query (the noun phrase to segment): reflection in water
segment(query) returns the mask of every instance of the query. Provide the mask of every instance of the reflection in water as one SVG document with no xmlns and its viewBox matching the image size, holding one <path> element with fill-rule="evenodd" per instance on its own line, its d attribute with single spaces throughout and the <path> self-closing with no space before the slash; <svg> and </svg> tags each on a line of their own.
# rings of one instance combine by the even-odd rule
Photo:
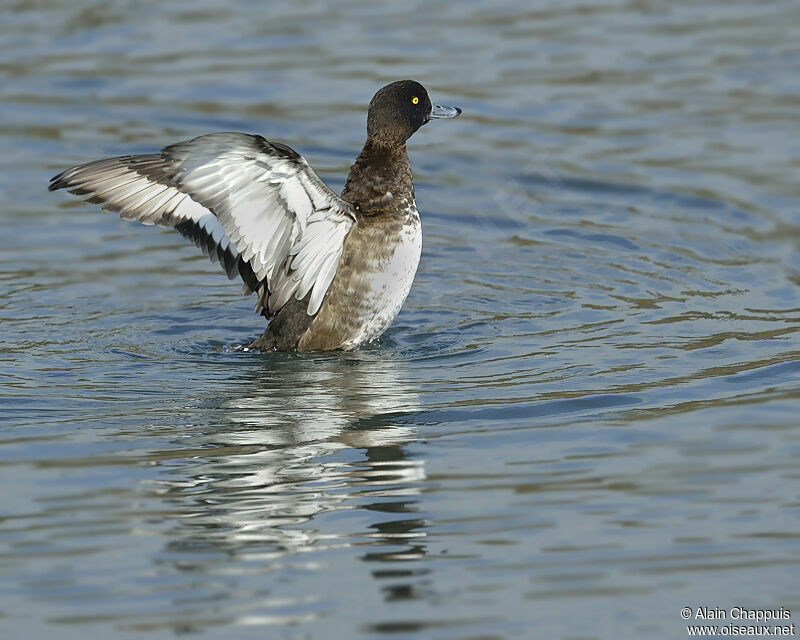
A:
<svg viewBox="0 0 800 640">
<path fill-rule="evenodd" d="M 229 421 L 218 425 L 198 442 L 213 452 L 198 458 L 182 459 L 155 492 L 177 510 L 167 547 L 156 559 L 162 570 L 220 575 L 272 571 L 286 566 L 314 570 L 313 559 L 302 563 L 300 553 L 362 545 L 381 549 L 363 555 L 366 560 L 394 561 L 424 557 L 424 520 L 414 516 L 420 483 L 425 480 L 424 460 L 409 459 L 403 447 L 417 437 L 415 428 L 403 424 L 403 416 L 420 408 L 417 394 L 404 378 L 403 363 L 358 354 L 319 359 L 318 366 L 310 367 L 305 359 L 280 355 L 264 356 L 264 367 L 254 370 L 238 385 L 242 393 L 218 401 Z M 327 513 L 346 511 L 357 507 L 363 513 L 377 514 L 362 533 L 321 534 L 313 519 Z M 255 616 L 249 611 L 235 615 L 238 623 L 259 624 L 309 619 L 307 606 L 317 600 L 306 592 L 296 599 L 280 597 L 280 607 L 300 608 L 284 616 Z M 384 594 L 390 600 L 410 596 L 413 586 L 392 584 Z"/>
</svg>

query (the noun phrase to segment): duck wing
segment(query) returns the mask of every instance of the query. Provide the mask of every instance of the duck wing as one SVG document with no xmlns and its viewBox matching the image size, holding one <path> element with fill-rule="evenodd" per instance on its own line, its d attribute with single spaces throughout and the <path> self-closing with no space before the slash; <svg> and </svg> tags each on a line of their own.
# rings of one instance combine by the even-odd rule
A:
<svg viewBox="0 0 800 640">
<path fill-rule="evenodd" d="M 236 133 L 212 133 L 166 147 L 160 153 L 109 158 L 70 168 L 51 179 L 50 190 L 63 188 L 127 219 L 174 228 L 200 246 L 213 260 L 218 260 L 230 278 L 241 275 L 248 291 L 258 293 L 257 310 L 270 317 L 294 297 L 300 301 L 310 293 L 307 314 L 316 314 L 334 277 L 346 236 L 356 220 L 355 208 L 332 192 L 309 166 L 305 159 L 291 148 L 258 136 Z"/>
</svg>

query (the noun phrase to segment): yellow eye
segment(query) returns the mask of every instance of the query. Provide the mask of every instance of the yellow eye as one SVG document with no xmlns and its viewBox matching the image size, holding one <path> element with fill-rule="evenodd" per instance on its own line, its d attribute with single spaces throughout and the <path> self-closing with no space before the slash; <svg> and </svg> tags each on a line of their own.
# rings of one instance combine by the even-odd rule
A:
<svg viewBox="0 0 800 640">
<path fill-rule="evenodd" d="M 412 99 L 412 103 L 415 105 L 419 103 L 419 98 L 417 97 L 413 97 Z"/>
</svg>

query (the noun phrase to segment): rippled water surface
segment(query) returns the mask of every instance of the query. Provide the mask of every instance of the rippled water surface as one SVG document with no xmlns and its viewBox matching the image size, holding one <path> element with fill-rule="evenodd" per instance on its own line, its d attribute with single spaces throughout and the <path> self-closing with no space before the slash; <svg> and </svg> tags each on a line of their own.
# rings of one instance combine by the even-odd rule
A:
<svg viewBox="0 0 800 640">
<path fill-rule="evenodd" d="M 0 483 L 0 635 L 5 638 L 167 638 L 186 633 L 208 638 L 685 638 L 681 606 L 787 607 L 800 623 L 800 180 L 800 53 L 797 2 L 576 2 L 335 4 L 233 2 L 44 2 L 6 2 L 0 27 Z M 464 108 L 462 118 L 425 126 L 409 144 L 426 239 L 420 271 L 404 310 L 379 343 L 349 354 L 245 354 L 232 348 L 259 335 L 264 325 L 240 290 L 177 233 L 134 225 L 45 188 L 49 177 L 67 166 L 110 155 L 147 151 L 212 130 L 256 132 L 292 145 L 338 190 L 363 140 L 366 104 L 379 85 L 408 76 L 425 83 L 435 100 Z"/>
</svg>

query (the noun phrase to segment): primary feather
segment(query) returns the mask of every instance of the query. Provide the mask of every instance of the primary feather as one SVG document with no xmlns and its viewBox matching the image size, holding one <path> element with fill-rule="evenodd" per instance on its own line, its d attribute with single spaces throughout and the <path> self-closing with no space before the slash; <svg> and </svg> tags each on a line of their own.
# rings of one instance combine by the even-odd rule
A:
<svg viewBox="0 0 800 640">
<path fill-rule="evenodd" d="M 302 157 L 289 147 L 257 136 L 235 133 L 213 133 L 163 148 L 160 153 L 112 158 L 77 166 L 63 172 L 51 180 L 50 190 L 64 188 L 128 219 L 174 228 L 193 241 L 214 260 L 219 260 L 229 277 L 241 276 L 248 290 L 258 292 L 258 309 L 270 318 L 294 296 L 301 301 L 311 292 L 306 313 L 316 314 L 333 279 L 345 239 L 355 221 L 354 208 L 331 191 Z"/>
</svg>

